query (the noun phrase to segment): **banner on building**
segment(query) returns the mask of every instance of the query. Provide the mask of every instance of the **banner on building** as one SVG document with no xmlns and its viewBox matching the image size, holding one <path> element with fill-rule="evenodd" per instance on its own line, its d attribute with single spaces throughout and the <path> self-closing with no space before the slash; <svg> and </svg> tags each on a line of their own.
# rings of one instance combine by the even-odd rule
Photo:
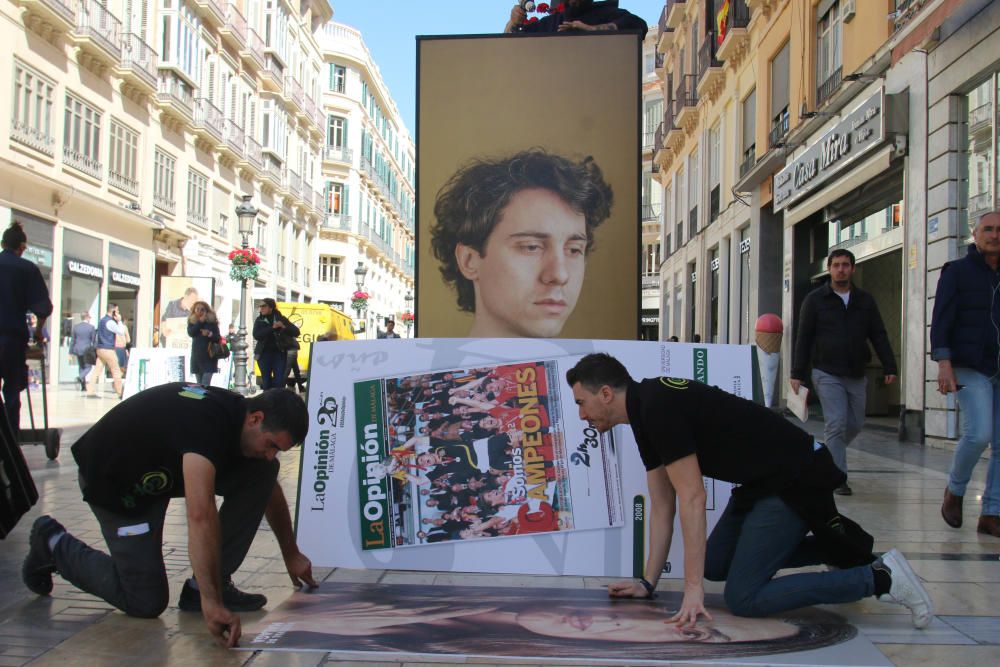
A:
<svg viewBox="0 0 1000 667">
<path fill-rule="evenodd" d="M 418 180 L 416 333 L 422 337 L 512 337 L 636 339 L 638 333 L 639 161 L 640 39 L 637 34 L 589 33 L 584 35 L 437 37 L 418 37 Z"/>
<path fill-rule="evenodd" d="M 336 567 L 622 576 L 643 572 L 648 532 L 646 474 L 630 430 L 619 426 L 602 436 L 581 419 L 564 375 L 584 354 L 602 350 L 618 357 L 637 379 L 662 375 L 701 380 L 750 399 L 753 391 L 751 347 L 626 341 L 474 339 L 408 339 L 394 340 L 318 342 L 313 347 L 309 396 L 310 430 L 302 451 L 296 523 L 298 544 L 317 566 Z M 706 479 L 710 529 L 728 500 L 731 484 Z M 680 576 L 680 539 L 675 540 L 666 576 Z"/>
</svg>

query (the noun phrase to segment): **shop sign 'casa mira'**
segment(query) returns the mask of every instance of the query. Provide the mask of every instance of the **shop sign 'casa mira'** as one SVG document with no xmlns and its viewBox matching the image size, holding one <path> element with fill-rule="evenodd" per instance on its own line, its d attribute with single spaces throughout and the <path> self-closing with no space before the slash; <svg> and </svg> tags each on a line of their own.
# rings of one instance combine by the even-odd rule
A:
<svg viewBox="0 0 1000 667">
<path fill-rule="evenodd" d="M 885 99 L 884 90 L 880 89 L 835 126 L 817 142 L 811 145 L 797 158 L 774 176 L 774 212 L 779 211 L 812 191 L 860 157 L 883 142 L 886 138 L 884 105 Z"/>
</svg>

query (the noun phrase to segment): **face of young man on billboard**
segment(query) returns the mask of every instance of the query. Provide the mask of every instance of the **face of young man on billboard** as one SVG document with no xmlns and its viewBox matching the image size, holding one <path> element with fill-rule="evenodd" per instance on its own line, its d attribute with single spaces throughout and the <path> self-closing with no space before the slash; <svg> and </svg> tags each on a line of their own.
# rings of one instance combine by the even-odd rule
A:
<svg viewBox="0 0 1000 667">
<path fill-rule="evenodd" d="M 473 248 L 458 243 L 455 258 L 464 277 L 473 283 L 475 296 L 475 319 L 469 335 L 475 337 L 557 337 L 577 303 L 584 277 L 587 240 L 585 216 L 575 211 L 553 192 L 542 189 L 525 189 L 514 195 L 488 238 L 481 254 Z"/>
</svg>

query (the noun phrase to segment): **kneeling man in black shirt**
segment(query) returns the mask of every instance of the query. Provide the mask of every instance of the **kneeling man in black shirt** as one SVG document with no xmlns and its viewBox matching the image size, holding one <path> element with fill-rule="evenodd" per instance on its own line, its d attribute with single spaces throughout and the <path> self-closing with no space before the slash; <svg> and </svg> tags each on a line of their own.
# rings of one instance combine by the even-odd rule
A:
<svg viewBox="0 0 1000 667">
<path fill-rule="evenodd" d="M 615 597 L 651 597 L 670 550 L 675 513 L 679 508 L 684 547 L 684 594 L 681 608 L 673 619 L 684 625 L 695 624 L 699 616 L 711 617 L 704 607 L 703 579 L 726 581 L 724 599 L 735 615 L 758 617 L 815 604 L 852 602 L 873 595 L 909 608 L 915 627 L 925 628 L 933 618 L 932 600 L 903 556 L 895 548 L 877 559 L 872 553 L 873 538 L 836 510 L 833 492 L 846 478 L 824 446 L 776 413 L 754 403 L 700 382 L 662 377 L 635 382 L 618 359 L 606 354 L 589 354 L 566 373 L 581 417 L 602 433 L 619 424 L 630 424 L 646 469 L 650 501 L 650 550 L 643 579 L 610 584 L 608 593 Z M 706 544 L 706 494 L 702 474 L 738 485 Z M 832 571 L 800 573 L 774 577 L 780 569 L 821 564 L 835 566 Z"/>
<path fill-rule="evenodd" d="M 183 383 L 171 383 L 146 390 L 115 406 L 72 446 L 84 497 L 98 520 L 111 555 L 93 549 L 67 532 L 55 519 L 44 515 L 35 521 L 30 536 L 30 549 L 21 571 L 26 586 L 39 595 L 49 595 L 54 571 L 82 590 L 99 597 L 131 616 L 154 618 L 168 605 L 169 588 L 162 551 L 163 526 L 170 498 L 186 499 L 189 555 L 195 577 L 184 584 L 178 607 L 186 611 L 200 611 L 213 637 L 223 646 L 235 646 L 241 634 L 240 618 L 233 612 L 252 611 L 266 605 L 266 596 L 238 591 L 230 578 L 243 562 L 264 515 L 278 540 L 288 573 L 294 584 L 315 587 L 310 561 L 299 550 L 294 537 L 288 505 L 277 479 L 279 465 L 276 456 L 304 440 L 308 429 L 308 413 L 302 400 L 293 392 L 277 388 L 250 399 L 222 389 Z M 217 511 L 215 495 L 224 497 Z"/>
</svg>

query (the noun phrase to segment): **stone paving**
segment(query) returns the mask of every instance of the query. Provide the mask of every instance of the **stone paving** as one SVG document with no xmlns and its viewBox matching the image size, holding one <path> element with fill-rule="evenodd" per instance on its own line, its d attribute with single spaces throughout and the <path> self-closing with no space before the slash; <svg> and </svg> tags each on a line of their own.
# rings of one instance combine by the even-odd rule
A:
<svg viewBox="0 0 1000 667">
<path fill-rule="evenodd" d="M 868 428 L 848 454 L 854 496 L 837 500 L 843 510 L 877 536 L 876 550 L 898 547 L 908 556 L 936 602 L 937 618 L 926 632 L 913 631 L 905 610 L 870 600 L 830 607 L 854 623 L 893 663 L 900 665 L 979 665 L 1000 663 L 1000 539 L 976 534 L 971 508 L 982 489 L 985 466 L 979 465 L 970 488 L 965 526 L 959 530 L 949 529 L 937 514 L 951 453 L 896 441 L 887 428 Z M 36 598 L 21 583 L 20 570 L 31 522 L 40 514 L 50 513 L 95 547 L 103 544 L 96 522 L 80 498 L 70 446 L 83 430 L 117 402 L 107 390 L 102 399 L 86 399 L 68 387 L 52 392 L 49 409 L 53 425 L 64 427 L 63 450 L 57 461 L 47 461 L 42 447 L 23 447 L 42 498 L 0 547 L 0 665 L 123 665 L 194 665 L 313 666 L 329 664 L 396 665 L 431 662 L 454 663 L 456 658 L 407 656 L 394 661 L 345 662 L 323 652 L 233 652 L 217 648 L 208 636 L 200 615 L 180 612 L 173 605 L 157 620 L 130 619 L 97 599 L 76 590 L 57 577 L 52 597 Z M 265 523 L 242 569 L 234 577 L 239 586 L 268 595 L 270 609 L 292 593 L 277 546 Z M 322 581 L 480 585 L 509 585 L 514 578 L 505 575 L 320 569 L 314 574 Z M 173 502 L 167 518 L 164 549 L 174 604 L 189 570 L 183 500 Z M 293 503 L 298 467 L 297 451 L 282 457 L 281 483 Z M 604 585 L 606 580 L 580 577 L 538 577 L 538 587 L 564 586 L 589 587 Z M 263 612 L 242 615 L 244 627 L 263 617 Z M 662 582 L 663 589 L 680 590 L 679 581 Z M 821 422 L 812 419 L 809 429 L 818 431 Z M 709 584 L 708 592 L 721 592 L 719 585 Z"/>
</svg>

